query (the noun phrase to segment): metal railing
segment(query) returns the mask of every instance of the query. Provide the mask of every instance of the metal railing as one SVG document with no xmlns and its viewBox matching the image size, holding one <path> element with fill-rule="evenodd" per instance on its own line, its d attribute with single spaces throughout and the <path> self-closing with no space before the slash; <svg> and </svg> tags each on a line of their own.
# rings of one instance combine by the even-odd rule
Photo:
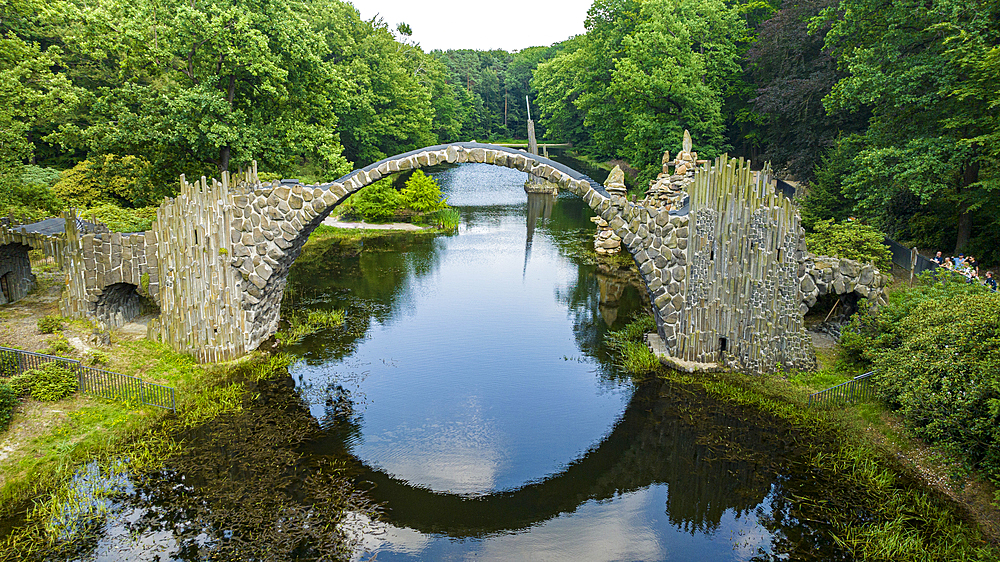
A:
<svg viewBox="0 0 1000 562">
<path fill-rule="evenodd" d="M 823 403 L 832 405 L 843 403 L 845 404 L 869 400 L 875 397 L 875 387 L 872 380 L 873 371 L 858 376 L 853 379 L 824 390 L 811 394 L 808 401 L 809 407 Z"/>
<path fill-rule="evenodd" d="M 918 275 L 927 270 L 935 270 L 939 267 L 938 264 L 923 256 L 918 254 L 915 248 L 907 248 L 901 244 L 887 237 L 882 242 L 890 249 L 893 263 L 903 269 L 911 272 L 911 278 Z"/>
<path fill-rule="evenodd" d="M 135 402 L 176 412 L 175 392 L 172 387 L 145 381 L 136 377 L 112 372 L 83 365 L 80 361 L 22 350 L 0 347 L 0 376 L 8 377 L 20 374 L 32 369 L 36 369 L 49 362 L 59 362 L 68 366 L 69 370 L 77 375 L 79 391 L 110 400 L 122 402 Z"/>
</svg>

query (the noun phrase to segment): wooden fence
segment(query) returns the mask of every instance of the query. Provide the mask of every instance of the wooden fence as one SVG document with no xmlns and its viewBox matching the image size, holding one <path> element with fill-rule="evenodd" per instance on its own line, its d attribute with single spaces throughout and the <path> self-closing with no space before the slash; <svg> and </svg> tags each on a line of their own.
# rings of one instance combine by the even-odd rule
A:
<svg viewBox="0 0 1000 562">
<path fill-rule="evenodd" d="M 58 362 L 67 366 L 77 377 L 79 391 L 117 402 L 136 402 L 176 412 L 175 392 L 172 387 L 145 381 L 136 377 L 112 372 L 87 366 L 78 361 L 61 357 L 15 349 L 0 347 L 0 376 L 8 377 L 20 374 L 32 369 L 36 369 L 49 362 Z"/>
</svg>

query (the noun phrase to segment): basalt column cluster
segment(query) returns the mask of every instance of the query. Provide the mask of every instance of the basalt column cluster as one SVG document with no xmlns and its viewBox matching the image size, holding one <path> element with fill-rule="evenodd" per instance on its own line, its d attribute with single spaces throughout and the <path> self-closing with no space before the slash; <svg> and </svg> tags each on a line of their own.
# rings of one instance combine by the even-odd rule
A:
<svg viewBox="0 0 1000 562">
<path fill-rule="evenodd" d="M 774 192 L 768 167 L 760 172 L 752 171 L 748 162 L 720 157 L 710 170 L 700 172 L 690 187 L 692 232 L 687 250 L 689 277 L 680 326 L 674 345 L 667 340 L 671 355 L 683 361 L 705 364 L 718 363 L 739 371 L 755 373 L 767 372 L 781 367 L 801 369 L 813 368 L 815 360 L 810 339 L 804 330 L 799 270 L 806 256 L 804 236 L 797 212 L 788 198 Z"/>
</svg>

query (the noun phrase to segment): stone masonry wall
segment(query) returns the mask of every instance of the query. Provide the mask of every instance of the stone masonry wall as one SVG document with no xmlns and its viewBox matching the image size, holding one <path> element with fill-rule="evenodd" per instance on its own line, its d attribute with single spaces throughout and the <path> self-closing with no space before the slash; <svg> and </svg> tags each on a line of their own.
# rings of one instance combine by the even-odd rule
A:
<svg viewBox="0 0 1000 562">
<path fill-rule="evenodd" d="M 245 350 L 254 349 L 276 331 L 280 315 L 280 303 L 290 267 L 301 251 L 309 235 L 338 204 L 359 189 L 391 174 L 443 163 L 484 163 L 512 168 L 526 172 L 584 197 L 592 206 L 607 198 L 597 192 L 589 182 L 577 179 L 549 165 L 540 163 L 527 153 L 516 153 L 508 149 L 449 145 L 388 159 L 366 169 L 355 172 L 338 182 L 314 186 L 274 184 L 258 186 L 251 192 L 233 197 L 233 212 L 228 222 L 234 246 L 230 264 L 242 277 L 243 304 L 246 326 Z"/>
<path fill-rule="evenodd" d="M 32 249 L 28 246 L 17 243 L 9 243 L 0 246 L 0 277 L 4 285 L 4 290 L 0 292 L 0 304 L 6 304 L 10 302 L 15 302 L 25 297 L 35 287 L 36 277 L 32 272 L 28 252 Z"/>
<path fill-rule="evenodd" d="M 31 250 L 40 250 L 47 256 L 55 258 L 57 267 L 64 267 L 65 251 L 64 237 L 54 236 L 48 236 L 37 233 L 32 233 L 25 231 L 23 227 L 5 228 L 0 228 L 0 276 L 8 275 L 7 280 L 10 302 L 14 302 L 26 296 L 35 286 L 35 276 L 31 271 L 30 259 L 27 253 Z M 0 305 L 9 302 L 0 294 Z"/>
<path fill-rule="evenodd" d="M 149 295 L 155 299 L 158 288 L 158 273 L 153 252 L 148 252 L 148 243 L 156 240 L 154 232 L 130 234 L 106 232 L 80 234 L 75 216 L 71 213 L 67 216 L 65 269 L 67 276 L 67 286 L 60 302 L 61 314 L 68 317 L 93 317 L 104 329 L 118 327 L 139 314 L 138 301 L 133 303 L 131 298 L 122 300 L 127 292 L 117 288 L 109 295 L 104 294 L 108 287 L 123 284 L 130 286 L 132 293 Z"/>
<path fill-rule="evenodd" d="M 803 273 L 800 280 L 800 288 L 804 297 L 800 307 L 803 314 L 816 303 L 817 298 L 822 295 L 831 294 L 839 295 L 854 294 L 861 298 L 867 299 L 874 305 L 887 305 L 885 289 L 891 278 L 882 274 L 875 266 L 858 262 L 853 260 L 807 254 L 804 258 L 802 264 Z"/>
<path fill-rule="evenodd" d="M 619 175 L 610 175 L 606 189 L 576 172 L 526 153 L 474 143 L 442 145 L 393 157 L 347 175 L 335 182 L 310 187 L 287 181 L 261 184 L 254 168 L 233 176 L 225 172 L 220 180 L 187 182 L 182 175 L 180 195 L 164 202 L 150 231 L 134 235 L 77 233 L 74 220 L 67 220 L 68 283 L 63 303 L 64 315 L 104 317 L 105 322 L 118 323 L 137 313 L 136 293 L 151 296 L 161 308 L 160 318 L 149 323 L 149 336 L 204 361 L 232 360 L 256 348 L 277 330 L 288 272 L 313 230 L 349 195 L 387 175 L 443 163 L 486 163 L 524 171 L 580 196 L 596 212 L 610 239 L 631 252 L 649 294 L 664 352 L 682 363 L 722 364 L 749 372 L 764 372 L 779 365 L 809 367 L 813 360 L 802 327 L 802 315 L 822 292 L 850 292 L 879 299 L 885 279 L 869 266 L 807 255 L 798 218 L 787 199 L 775 194 L 766 173 L 752 172 L 744 161 L 717 160 L 714 166 L 700 168 L 686 136 L 684 149 L 672 163 L 675 173 L 657 179 L 661 185 L 639 203 L 628 201 Z"/>
</svg>

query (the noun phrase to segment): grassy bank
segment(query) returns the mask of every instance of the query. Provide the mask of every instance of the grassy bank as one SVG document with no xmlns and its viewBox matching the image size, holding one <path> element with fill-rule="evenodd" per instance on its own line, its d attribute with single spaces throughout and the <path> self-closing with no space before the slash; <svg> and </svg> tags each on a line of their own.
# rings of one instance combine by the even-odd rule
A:
<svg viewBox="0 0 1000 562">
<path fill-rule="evenodd" d="M 131 469 L 144 470 L 155 460 L 165 458 L 177 444 L 165 439 L 161 429 L 169 422 L 196 423 L 238 407 L 239 386 L 222 384 L 228 373 L 244 362 L 213 366 L 197 365 L 191 357 L 174 352 L 164 345 L 145 340 L 119 342 L 102 352 L 108 359 L 107 369 L 175 387 L 178 401 L 178 414 L 149 406 L 111 402 L 78 393 L 52 404 L 27 400 L 21 404 L 5 437 L 10 440 L 8 456 L 0 462 L 0 471 L 3 475 L 0 491 L 0 519 L 31 520 L 37 506 L 66 484 L 75 471 L 84 463 L 128 455 Z"/>
<path fill-rule="evenodd" d="M 938 483 L 949 478 L 947 468 L 958 465 L 941 455 L 918 455 L 928 448 L 910 436 L 886 409 L 876 403 L 837 408 L 808 408 L 808 394 L 854 376 L 850 366 L 839 360 L 835 350 L 826 352 L 826 367 L 815 373 L 781 373 L 765 376 L 749 376 L 733 373 L 683 374 L 659 365 L 645 345 L 635 345 L 650 326 L 650 319 L 640 318 L 624 329 L 609 335 L 609 343 L 621 352 L 620 365 L 638 378 L 657 377 L 698 387 L 710 395 L 744 406 L 749 406 L 789 422 L 807 435 L 808 453 L 801 459 L 805 470 L 814 471 L 816 481 L 825 483 L 795 500 L 808 503 L 811 514 L 833 524 L 834 539 L 857 559 L 896 561 L 955 560 L 1000 560 L 996 507 L 989 504 L 990 488 L 970 473 L 952 474 L 952 488 L 977 489 L 980 493 L 952 496 Z"/>
<path fill-rule="evenodd" d="M 363 502 L 336 467 L 310 468 L 300 481 L 321 481 L 305 504 L 295 502 L 302 496 L 282 492 L 289 466 L 295 466 L 300 456 L 290 435 L 308 435 L 315 423 L 295 393 L 288 390 L 287 355 L 256 352 L 237 361 L 200 366 L 190 357 L 139 336 L 140 325 L 113 333 L 111 343 L 98 348 L 103 368 L 176 388 L 177 413 L 138 404 L 113 403 L 78 393 L 53 403 L 24 399 L 18 406 L 10 427 L 0 434 L 0 561 L 73 558 L 100 534 L 111 502 L 126 495 L 122 481 L 156 490 L 163 503 L 190 501 L 175 509 L 199 514 L 200 520 L 217 529 L 235 529 L 245 537 L 266 536 L 283 525 L 266 517 L 322 519 L 322 528 L 308 529 L 308 536 L 288 531 L 269 542 L 252 540 L 219 548 L 239 559 L 248 556 L 272 557 L 268 548 L 285 548 L 289 540 L 346 551 L 337 524 L 348 506 Z M 95 328 L 87 322 L 61 319 L 62 331 L 52 336 L 42 334 L 34 327 L 40 317 L 54 315 L 54 301 L 45 296 L 44 291 L 1 311 L 4 333 L 1 345 L 41 350 L 48 338 L 73 343 L 66 355 L 85 361 L 95 353 L 86 344 Z M 289 340 L 320 329 L 334 328 L 344 321 L 342 312 L 296 311 L 282 334 Z M 188 484 L 182 497 L 176 495 L 163 467 L 193 476 L 203 485 Z M 256 477 L 233 480 L 229 475 L 239 455 L 249 456 L 243 468 Z M 214 431 L 222 431 L 212 442 L 229 442 L 220 456 L 219 449 L 191 443 Z M 262 407 L 261 402 L 274 403 L 274 398 L 261 398 L 267 385 L 279 387 L 280 409 Z M 342 235 L 346 241 L 365 239 L 365 232 Z M 325 506 L 322 516 L 308 514 L 318 505 Z"/>
</svg>

